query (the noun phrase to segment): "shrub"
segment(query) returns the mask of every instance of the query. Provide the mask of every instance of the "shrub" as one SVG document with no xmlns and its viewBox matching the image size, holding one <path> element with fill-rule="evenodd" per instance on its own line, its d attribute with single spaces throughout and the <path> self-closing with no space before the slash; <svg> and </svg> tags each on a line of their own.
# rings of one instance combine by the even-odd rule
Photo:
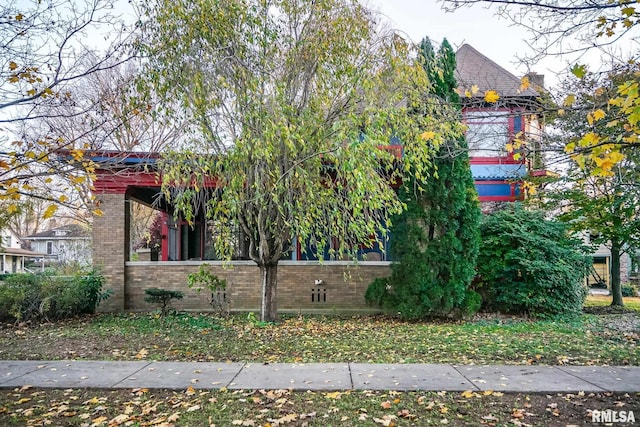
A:
<svg viewBox="0 0 640 427">
<path fill-rule="evenodd" d="M 192 273 L 188 275 L 188 284 L 189 288 L 194 288 L 200 293 L 204 287 L 210 291 L 211 295 L 208 301 L 215 313 L 228 315 L 228 304 L 226 300 L 224 292 L 226 289 L 227 284 L 225 280 L 220 278 L 211 272 L 211 268 L 209 264 L 202 264 L 197 273 Z"/>
<path fill-rule="evenodd" d="M 146 297 L 145 298 L 145 302 L 158 305 L 160 307 L 162 316 L 164 316 L 170 311 L 171 307 L 171 301 L 175 299 L 180 300 L 183 298 L 183 293 L 179 291 L 170 290 L 155 288 L 150 288 L 145 290 Z"/>
<path fill-rule="evenodd" d="M 100 302 L 109 296 L 109 292 L 102 292 L 103 278 L 98 272 L 92 270 L 88 272 L 77 272 L 76 276 L 68 277 L 55 276 L 47 274 L 40 275 L 28 274 L 17 274 L 7 277 L 0 285 L 0 319 L 21 321 L 32 320 L 55 320 L 85 314 L 93 313 Z"/>
<path fill-rule="evenodd" d="M 476 287 L 483 297 L 483 303 L 486 308 L 505 312 L 538 315 L 565 315 L 580 314 L 588 291 L 584 283 L 590 262 L 580 241 L 570 236 L 566 225 L 555 221 L 546 220 L 542 213 L 525 210 L 519 206 L 515 205 L 485 216 L 481 224 L 482 241 L 477 266 Z"/>
<path fill-rule="evenodd" d="M 625 297 L 634 297 L 638 296 L 638 290 L 636 286 L 630 283 L 626 283 L 621 286 L 622 296 Z"/>
</svg>

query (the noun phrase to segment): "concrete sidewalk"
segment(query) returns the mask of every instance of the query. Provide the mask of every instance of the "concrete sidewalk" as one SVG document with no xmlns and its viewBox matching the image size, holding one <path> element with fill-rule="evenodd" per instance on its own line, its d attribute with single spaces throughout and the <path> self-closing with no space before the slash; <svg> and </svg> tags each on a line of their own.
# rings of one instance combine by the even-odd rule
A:
<svg viewBox="0 0 640 427">
<path fill-rule="evenodd" d="M 551 393 L 556 392 L 640 392 L 640 367 L 552 366 L 415 364 L 372 364 L 350 363 L 285 364 L 184 362 L 121 361 L 0 361 L 0 388 L 11 388 L 25 386 L 52 388 L 144 388 L 185 389 L 190 386 L 197 389 L 218 389 L 224 387 L 229 389 L 368 390 L 480 391 L 489 390 L 509 392 Z"/>
</svg>

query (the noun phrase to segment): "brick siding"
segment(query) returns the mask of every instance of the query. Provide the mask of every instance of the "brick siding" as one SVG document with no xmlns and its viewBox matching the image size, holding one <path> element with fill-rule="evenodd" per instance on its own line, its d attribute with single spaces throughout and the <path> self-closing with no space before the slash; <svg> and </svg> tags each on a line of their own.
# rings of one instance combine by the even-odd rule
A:
<svg viewBox="0 0 640 427">
<path fill-rule="evenodd" d="M 309 312 L 350 313 L 370 311 L 377 311 L 365 303 L 364 294 L 368 286 L 375 278 L 388 276 L 390 272 L 389 262 L 362 262 L 356 265 L 348 262 L 306 262 L 284 261 L 278 265 L 278 308 L 280 312 Z M 235 262 L 227 266 L 219 262 L 187 261 L 189 262 L 127 262 L 125 270 L 124 310 L 150 310 L 155 308 L 144 301 L 145 289 L 153 287 L 183 291 L 184 299 L 173 303 L 174 308 L 184 310 L 205 310 L 209 308 L 207 291 L 198 292 L 187 287 L 187 274 L 198 271 L 200 264 L 207 263 L 211 265 L 213 273 L 227 281 L 226 296 L 231 311 L 259 311 L 261 289 L 259 268 L 252 262 Z M 322 282 L 316 286 L 316 281 Z"/>
</svg>

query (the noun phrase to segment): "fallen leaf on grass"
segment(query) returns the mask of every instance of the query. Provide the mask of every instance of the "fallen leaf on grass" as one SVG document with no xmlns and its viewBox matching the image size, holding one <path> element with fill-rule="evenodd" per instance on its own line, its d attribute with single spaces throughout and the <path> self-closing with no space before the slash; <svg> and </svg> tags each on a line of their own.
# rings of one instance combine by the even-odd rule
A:
<svg viewBox="0 0 640 427">
<path fill-rule="evenodd" d="M 116 425 L 116 426 L 124 423 L 130 419 L 130 416 L 125 414 L 120 414 L 109 421 L 109 425 L 112 426 L 112 425 Z"/>
<path fill-rule="evenodd" d="M 106 421 L 108 420 L 108 418 L 104 416 L 100 416 L 102 417 L 98 417 L 92 420 L 91 419 L 92 425 L 92 427 L 101 425 L 102 424 Z"/>
<path fill-rule="evenodd" d="M 396 425 L 394 421 L 396 417 L 392 415 L 386 415 L 382 417 L 382 419 L 373 417 L 373 421 L 384 426 L 389 427 L 393 427 Z"/>
<path fill-rule="evenodd" d="M 144 348 L 143 348 L 139 350 L 139 351 L 135 356 L 136 359 L 144 359 L 148 354 L 148 350 L 147 350 Z"/>
</svg>

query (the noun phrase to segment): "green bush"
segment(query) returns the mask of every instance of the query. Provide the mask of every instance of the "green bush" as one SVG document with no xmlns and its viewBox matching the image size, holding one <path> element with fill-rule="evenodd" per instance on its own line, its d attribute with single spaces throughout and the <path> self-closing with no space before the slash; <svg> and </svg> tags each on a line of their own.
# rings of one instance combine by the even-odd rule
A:
<svg viewBox="0 0 640 427">
<path fill-rule="evenodd" d="M 211 295 L 208 300 L 214 312 L 218 314 L 227 315 L 228 313 L 228 304 L 224 292 L 226 289 L 227 284 L 225 280 L 220 278 L 211 271 L 211 266 L 208 264 L 202 264 L 197 273 L 190 273 L 188 276 L 188 285 L 190 289 L 194 289 L 199 293 L 205 288 L 209 290 Z"/>
<path fill-rule="evenodd" d="M 482 295 L 485 308 L 502 312 L 541 315 L 571 315 L 580 313 L 588 291 L 584 283 L 590 262 L 580 241 L 571 237 L 565 224 L 545 219 L 543 213 L 525 210 L 519 206 L 515 205 L 485 216 L 481 224 L 482 241 L 477 266 L 476 288 Z"/>
<path fill-rule="evenodd" d="M 183 293 L 179 291 L 168 290 L 156 288 L 149 288 L 145 290 L 146 297 L 145 298 L 145 302 L 152 304 L 158 305 L 161 310 L 161 314 L 164 316 L 170 311 L 171 307 L 171 301 L 175 299 L 179 300 L 183 298 Z"/>
<path fill-rule="evenodd" d="M 31 320 L 55 320 L 85 314 L 93 313 L 100 302 L 109 296 L 109 292 L 102 292 L 103 278 L 97 271 L 79 272 L 74 276 L 66 277 L 49 275 L 17 274 L 7 277 L 0 285 L 0 320 L 6 320 L 24 321 Z"/>
<path fill-rule="evenodd" d="M 626 283 L 621 286 L 622 296 L 625 297 L 634 297 L 638 296 L 638 290 L 636 286 L 630 283 Z"/>
</svg>

